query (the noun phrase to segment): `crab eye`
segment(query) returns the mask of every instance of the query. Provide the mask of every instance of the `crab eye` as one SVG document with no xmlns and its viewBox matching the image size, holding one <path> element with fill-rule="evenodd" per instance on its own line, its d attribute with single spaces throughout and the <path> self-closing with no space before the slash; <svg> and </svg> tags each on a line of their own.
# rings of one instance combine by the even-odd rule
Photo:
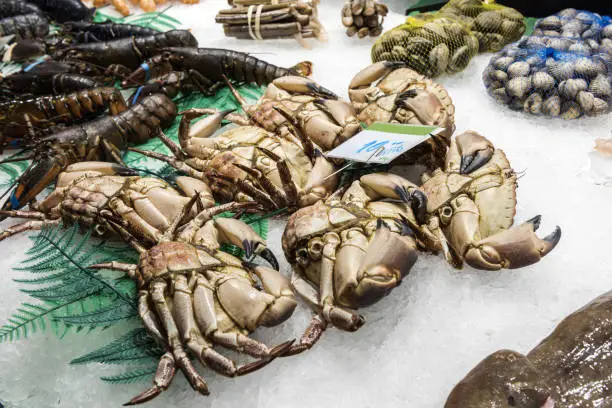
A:
<svg viewBox="0 0 612 408">
<path fill-rule="evenodd" d="M 308 250 L 302 248 L 298 250 L 297 250 L 296 254 L 298 259 L 307 259 L 309 254 L 308 255 Z"/>
<path fill-rule="evenodd" d="M 453 210 L 450 206 L 446 206 L 439 210 L 439 218 L 443 225 L 447 225 L 450 221 L 453 214 Z"/>
<path fill-rule="evenodd" d="M 163 53 L 162 51 L 161 58 L 164 60 L 169 60 L 171 57 L 171 53 L 168 51 L 164 51 Z"/>
<path fill-rule="evenodd" d="M 311 259 L 318 260 L 321 258 L 323 247 L 323 243 L 321 239 L 319 238 L 315 238 L 310 241 L 308 247 L 308 253 Z"/>
</svg>

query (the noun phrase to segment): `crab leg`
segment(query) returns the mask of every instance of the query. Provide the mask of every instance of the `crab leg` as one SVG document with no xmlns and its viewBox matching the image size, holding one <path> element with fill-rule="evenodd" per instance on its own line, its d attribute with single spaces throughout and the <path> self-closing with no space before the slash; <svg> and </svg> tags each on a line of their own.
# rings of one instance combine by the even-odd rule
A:
<svg viewBox="0 0 612 408">
<path fill-rule="evenodd" d="M 128 402 L 122 405 L 127 406 L 140 404 L 151 400 L 167 389 L 171 383 L 176 373 L 175 365 L 176 366 L 174 358 L 170 352 L 166 352 L 160 359 L 153 380 L 154 386 L 133 398 Z"/>
<path fill-rule="evenodd" d="M 172 157 L 155 152 L 142 150 L 137 148 L 129 147 L 128 150 L 133 151 L 142 155 L 160 160 L 165 162 L 176 169 L 185 173 L 192 177 L 200 179 L 205 179 L 204 173 L 199 171 L 195 169 L 183 162 Z"/>
<path fill-rule="evenodd" d="M 292 176 L 288 167 L 284 159 L 283 159 L 270 150 L 262 147 L 256 147 L 257 149 L 276 162 L 277 167 L 285 193 L 289 202 L 297 202 L 298 196 L 298 192 L 296 187 L 292 179 Z"/>
<path fill-rule="evenodd" d="M 185 375 L 193 389 L 204 395 L 209 395 L 209 391 L 205 381 L 195 369 L 184 350 L 182 345 L 178 330 L 165 298 L 165 291 L 167 286 L 166 282 L 158 281 L 152 284 L 151 297 L 154 303 L 157 313 L 160 317 L 167 336 L 167 343 L 171 349 L 177 365 Z"/>
<path fill-rule="evenodd" d="M 239 163 L 232 163 L 232 164 L 248 174 L 256 180 L 271 198 L 280 207 L 287 205 L 287 199 L 284 192 L 270 181 L 270 179 L 263 175 L 261 171 L 254 169 L 248 167 Z"/>
<path fill-rule="evenodd" d="M 20 233 L 27 231 L 31 231 L 40 230 L 45 226 L 56 225 L 60 223 L 61 219 L 52 220 L 43 220 L 29 221 L 12 226 L 0 232 L 0 241 Z"/>
</svg>

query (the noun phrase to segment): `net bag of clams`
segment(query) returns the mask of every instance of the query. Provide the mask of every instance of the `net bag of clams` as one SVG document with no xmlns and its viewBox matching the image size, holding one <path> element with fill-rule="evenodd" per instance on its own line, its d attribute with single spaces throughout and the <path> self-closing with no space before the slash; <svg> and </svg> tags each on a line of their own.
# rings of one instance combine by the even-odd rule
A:
<svg viewBox="0 0 612 408">
<path fill-rule="evenodd" d="M 481 0 L 450 0 L 447 4 L 442 7 L 439 12 L 444 15 L 449 15 L 462 20 L 479 40 L 479 52 L 495 52 L 499 51 L 506 45 L 520 39 L 526 29 L 523 15 L 515 9 L 498 4 L 493 1 Z"/>
<path fill-rule="evenodd" d="M 489 93 L 498 101 L 515 110 L 521 110 L 527 113 L 567 119 L 574 119 L 584 115 L 593 116 L 609 112 L 611 99 L 611 73 L 608 55 L 599 53 L 594 54 L 569 50 L 572 46 L 576 47 L 581 41 L 567 39 L 566 48 L 561 49 L 540 45 L 529 45 L 534 42 L 526 38 L 517 43 L 508 46 L 491 58 L 490 62 L 483 74 L 483 81 Z M 555 43 L 555 38 L 547 38 L 548 43 Z"/>
<path fill-rule="evenodd" d="M 454 73 L 462 71 L 468 64 L 472 57 L 478 53 L 478 40 L 463 23 L 454 19 L 439 16 L 435 13 L 429 13 L 418 18 L 408 17 L 405 23 L 386 32 L 379 38 L 373 46 L 371 53 L 372 61 L 377 62 L 386 60 L 393 61 L 403 61 L 412 69 L 428 77 L 434 77 L 446 73 Z"/>
<path fill-rule="evenodd" d="M 570 8 L 571 9 L 565 9 L 555 14 L 539 20 L 535 23 L 534 30 L 534 35 L 557 36 L 578 39 L 582 39 L 589 48 L 594 52 L 605 52 L 612 55 L 612 19 L 608 16 L 600 16 L 599 14 Z"/>
</svg>

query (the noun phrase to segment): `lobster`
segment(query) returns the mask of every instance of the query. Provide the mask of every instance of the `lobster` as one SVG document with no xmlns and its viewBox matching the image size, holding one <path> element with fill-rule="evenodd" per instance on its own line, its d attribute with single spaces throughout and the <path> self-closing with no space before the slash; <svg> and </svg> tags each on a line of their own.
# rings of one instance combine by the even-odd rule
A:
<svg viewBox="0 0 612 408">
<path fill-rule="evenodd" d="M 68 21 L 74 21 L 91 20 L 95 12 L 95 8 L 89 8 L 79 0 L 28 0 L 29 2 L 34 4 L 54 20 L 61 23 Z"/>
<path fill-rule="evenodd" d="M 290 68 L 284 68 L 265 62 L 246 53 L 223 49 L 209 48 L 196 48 L 170 47 L 161 50 L 159 54 L 146 61 L 127 78 L 123 81 L 122 86 L 127 87 L 137 84 L 141 84 L 152 78 L 156 78 L 174 71 L 179 71 L 188 73 L 191 84 L 205 94 L 209 95 L 214 94 L 219 87 L 224 85 L 225 77 L 239 82 L 254 83 L 258 85 L 267 84 L 279 77 L 290 75 L 296 75 L 307 76 L 311 74 L 311 62 L 301 62 Z"/>
<path fill-rule="evenodd" d="M 9 17 L 19 15 L 34 13 L 42 14 L 42 11 L 38 7 L 33 4 L 26 2 L 22 0 L 3 0 L 0 4 L 0 18 Z"/>
<path fill-rule="evenodd" d="M 173 30 L 144 37 L 136 37 L 122 38 L 110 41 L 79 44 L 57 51 L 54 56 L 55 59 L 84 61 L 84 62 L 96 64 L 103 67 L 116 66 L 125 67 L 130 70 L 136 69 L 144 59 L 149 58 L 154 55 L 162 48 L 175 46 L 196 47 L 197 41 L 193 35 L 188 30 Z"/>
<path fill-rule="evenodd" d="M 113 116 L 126 110 L 127 106 L 119 90 L 112 87 L 103 87 L 83 90 L 78 92 L 56 96 L 46 96 L 30 99 L 22 99 L 0 104 L 0 147 L 7 145 L 13 148 L 17 148 L 28 144 L 29 140 L 27 136 L 40 129 L 46 129 L 60 123 L 73 123 L 83 119 L 88 119 L 103 112 L 108 108 Z"/>
<path fill-rule="evenodd" d="M 44 16 L 37 12 L 28 12 L 30 13 L 16 15 L 5 17 L 0 19 L 0 37 L 14 36 L 18 39 L 28 39 L 45 37 L 49 32 L 49 25 Z"/>
<path fill-rule="evenodd" d="M 61 27 L 61 31 L 72 38 L 76 43 L 86 43 L 104 41 L 108 41 L 130 37 L 141 37 L 157 35 L 160 31 L 150 28 L 128 24 L 120 24 L 109 22 L 96 23 L 77 21 L 71 21 L 64 23 Z"/>
<path fill-rule="evenodd" d="M 81 161 L 98 160 L 123 163 L 120 153 L 130 143 L 141 143 L 147 140 L 162 127 L 168 126 L 177 114 L 176 106 L 166 95 L 156 94 L 144 99 L 136 105 L 115 116 L 106 116 L 83 124 L 70 127 L 32 142 L 33 154 L 19 160 L 33 159 L 32 163 L 18 180 L 8 199 L 3 205 L 2 210 L 19 209 L 31 201 L 69 165 Z"/>
<path fill-rule="evenodd" d="M 25 97 L 31 97 L 37 95 L 58 95 L 88 89 L 100 87 L 101 83 L 92 78 L 82 75 L 70 73 L 59 73 L 48 75 L 40 75 L 34 72 L 24 72 L 15 74 L 5 77 L 0 84 L 0 92 L 5 98 L 12 99 L 18 96 Z"/>
</svg>

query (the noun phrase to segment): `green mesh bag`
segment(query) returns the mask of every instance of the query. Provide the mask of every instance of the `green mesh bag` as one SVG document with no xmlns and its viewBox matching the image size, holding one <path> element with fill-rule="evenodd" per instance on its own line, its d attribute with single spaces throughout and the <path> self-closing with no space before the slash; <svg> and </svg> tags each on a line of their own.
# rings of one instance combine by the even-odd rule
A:
<svg viewBox="0 0 612 408">
<path fill-rule="evenodd" d="M 507 44 L 517 41 L 525 33 L 526 27 L 523 15 L 515 9 L 498 4 L 493 0 L 450 0 L 447 4 L 440 9 L 439 14 L 449 16 L 455 16 L 466 24 L 478 39 L 480 52 L 495 52 L 500 50 Z"/>
<path fill-rule="evenodd" d="M 410 68 L 428 77 L 433 77 L 446 73 L 453 73 L 461 71 L 467 66 L 472 57 L 477 54 L 479 45 L 478 41 L 465 24 L 458 20 L 441 16 L 436 13 L 425 13 L 408 17 L 405 23 L 386 32 L 374 44 L 371 53 L 372 60 L 376 62 L 385 60 L 402 61 L 406 62 Z"/>
</svg>

